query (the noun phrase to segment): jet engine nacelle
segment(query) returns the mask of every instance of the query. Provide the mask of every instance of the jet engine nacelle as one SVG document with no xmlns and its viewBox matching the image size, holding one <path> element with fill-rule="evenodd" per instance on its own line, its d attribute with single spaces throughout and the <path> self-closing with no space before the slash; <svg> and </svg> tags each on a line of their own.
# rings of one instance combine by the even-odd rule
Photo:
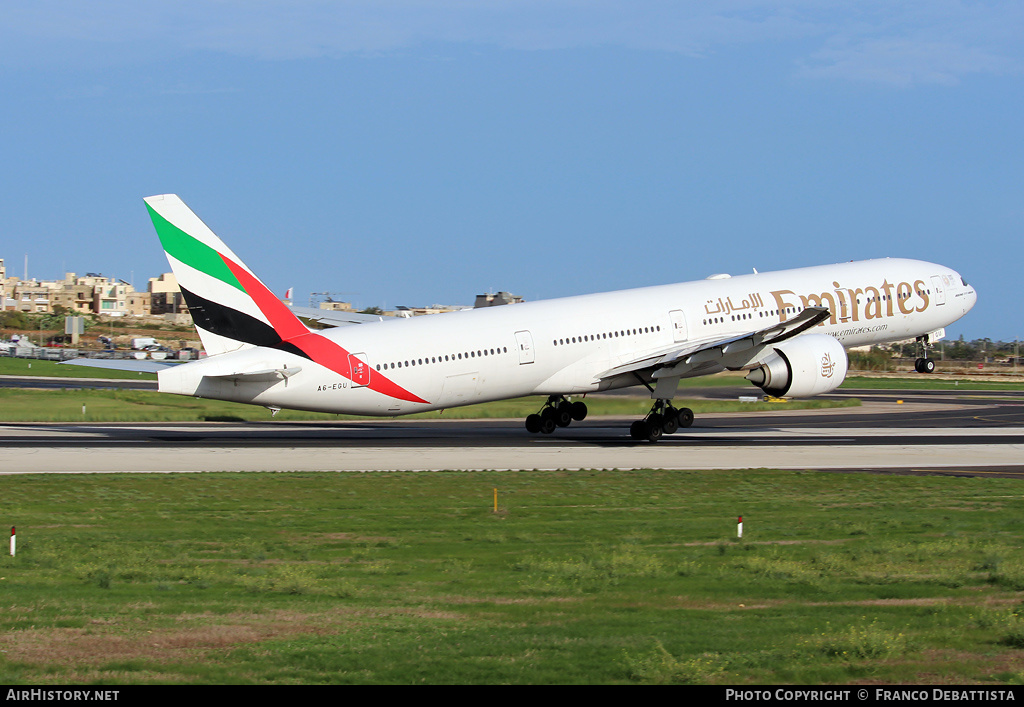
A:
<svg viewBox="0 0 1024 707">
<path fill-rule="evenodd" d="M 773 347 L 773 351 L 764 359 L 760 366 L 750 371 L 746 378 L 770 396 L 807 397 L 827 393 L 836 389 L 844 380 L 848 370 L 848 357 L 841 344 L 833 337 L 823 334 L 806 334 L 783 342 Z"/>
</svg>

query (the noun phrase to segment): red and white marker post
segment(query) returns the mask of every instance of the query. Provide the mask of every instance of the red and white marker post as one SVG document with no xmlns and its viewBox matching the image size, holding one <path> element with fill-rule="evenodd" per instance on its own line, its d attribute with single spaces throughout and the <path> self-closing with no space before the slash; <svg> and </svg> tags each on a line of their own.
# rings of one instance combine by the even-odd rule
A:
<svg viewBox="0 0 1024 707">
<path fill-rule="evenodd" d="M 738 520 L 738 526 L 737 537 L 741 539 L 743 535 L 743 517 L 739 515 Z"/>
<path fill-rule="evenodd" d="M 12 526 L 11 530 L 10 545 L 10 555 L 14 558 L 16 551 L 16 535 L 15 526 Z"/>
</svg>

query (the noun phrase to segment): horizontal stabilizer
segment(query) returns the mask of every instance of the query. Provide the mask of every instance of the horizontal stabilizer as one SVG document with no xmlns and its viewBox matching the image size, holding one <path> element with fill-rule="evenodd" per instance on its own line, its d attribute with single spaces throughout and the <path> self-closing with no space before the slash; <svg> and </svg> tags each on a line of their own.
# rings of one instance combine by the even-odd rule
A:
<svg viewBox="0 0 1024 707">
<path fill-rule="evenodd" d="M 81 358 L 60 362 L 62 366 L 67 365 L 136 372 L 155 373 L 173 366 L 182 365 L 183 361 L 168 361 L 125 359 L 99 359 Z"/>
<path fill-rule="evenodd" d="M 252 371 L 236 372 L 204 376 L 210 378 L 214 378 L 237 381 L 256 382 L 270 381 L 270 382 L 282 380 L 289 378 L 302 370 L 300 366 L 275 368 Z"/>
</svg>

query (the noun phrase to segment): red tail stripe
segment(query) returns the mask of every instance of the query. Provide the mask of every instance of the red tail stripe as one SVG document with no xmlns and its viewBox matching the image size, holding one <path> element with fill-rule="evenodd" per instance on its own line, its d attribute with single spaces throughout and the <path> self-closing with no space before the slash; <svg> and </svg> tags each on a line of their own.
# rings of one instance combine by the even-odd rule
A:
<svg viewBox="0 0 1024 707">
<path fill-rule="evenodd" d="M 260 310 L 267 318 L 270 324 L 283 340 L 288 341 L 294 338 L 308 333 L 308 329 L 299 321 L 283 303 L 279 300 L 257 279 L 245 269 L 221 255 L 222 259 L 243 286 L 246 292 L 254 301 Z"/>
<path fill-rule="evenodd" d="M 238 280 L 277 333 L 286 342 L 295 346 L 306 354 L 315 362 L 347 378 L 352 379 L 349 361 L 349 352 L 336 343 L 318 334 L 309 331 L 294 314 L 257 279 L 242 267 L 222 255 L 222 259 Z M 378 371 L 371 371 L 368 387 L 372 390 L 402 400 L 427 404 L 428 402 L 411 393 L 387 378 Z"/>
</svg>

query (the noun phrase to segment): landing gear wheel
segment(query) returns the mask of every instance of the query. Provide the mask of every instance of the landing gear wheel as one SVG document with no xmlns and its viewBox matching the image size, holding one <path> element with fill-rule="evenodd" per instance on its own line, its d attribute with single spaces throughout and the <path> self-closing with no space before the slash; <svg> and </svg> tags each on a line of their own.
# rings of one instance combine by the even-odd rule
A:
<svg viewBox="0 0 1024 707">
<path fill-rule="evenodd" d="M 588 411 L 586 404 L 580 401 L 576 401 L 571 404 L 571 416 L 574 421 L 581 421 L 586 418 Z"/>
<path fill-rule="evenodd" d="M 556 424 L 560 427 L 567 427 L 573 420 L 572 411 L 572 405 L 566 401 L 562 401 L 555 410 L 555 418 Z"/>
<path fill-rule="evenodd" d="M 679 426 L 678 417 L 678 411 L 673 408 L 669 407 L 664 415 L 661 427 L 664 434 L 672 434 L 676 432 Z"/>
<path fill-rule="evenodd" d="M 929 358 L 925 358 L 923 361 L 922 370 L 923 373 L 933 373 L 935 369 L 935 361 Z"/>
<path fill-rule="evenodd" d="M 643 420 L 635 420 L 630 427 L 630 434 L 633 439 L 638 440 L 646 439 L 648 435 L 647 430 L 647 423 Z"/>
<path fill-rule="evenodd" d="M 556 422 L 554 418 L 549 416 L 549 417 L 542 418 L 540 432 L 544 434 L 550 434 L 554 432 L 557 426 Z"/>
<path fill-rule="evenodd" d="M 923 371 L 924 358 L 916 358 L 914 367 L 916 372 L 920 373 L 924 372 Z"/>
<path fill-rule="evenodd" d="M 661 438 L 663 430 L 661 424 L 655 424 L 647 423 L 647 439 L 651 442 L 656 442 Z"/>
<path fill-rule="evenodd" d="M 651 428 L 657 427 L 660 431 L 665 421 L 665 416 L 659 413 L 652 413 L 646 419 L 647 426 Z"/>
<path fill-rule="evenodd" d="M 692 410 L 688 408 L 682 408 L 677 411 L 677 416 L 678 426 L 681 428 L 689 428 L 692 424 L 694 420 L 694 414 Z"/>
<path fill-rule="evenodd" d="M 537 433 L 541 431 L 542 425 L 542 420 L 540 415 L 532 414 L 527 416 L 525 423 L 527 431 L 531 433 Z"/>
</svg>

